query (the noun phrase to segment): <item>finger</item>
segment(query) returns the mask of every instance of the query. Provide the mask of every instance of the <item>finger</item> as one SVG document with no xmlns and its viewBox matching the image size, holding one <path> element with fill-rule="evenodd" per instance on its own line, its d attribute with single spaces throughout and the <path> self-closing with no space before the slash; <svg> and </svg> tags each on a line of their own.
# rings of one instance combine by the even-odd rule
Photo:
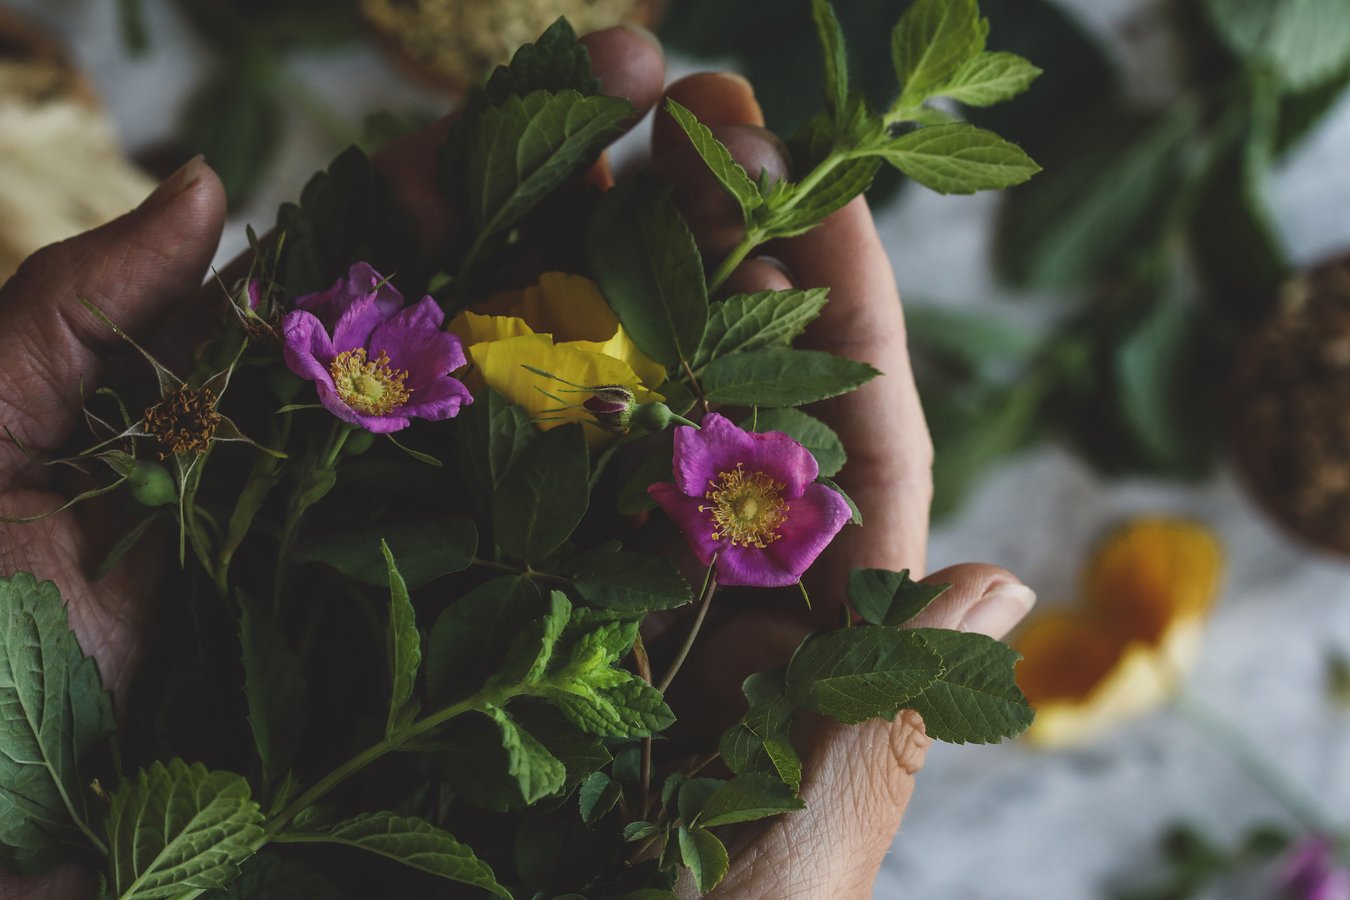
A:
<svg viewBox="0 0 1350 900">
<path fill-rule="evenodd" d="M 765 126 L 764 116 L 750 82 L 741 76 L 730 72 L 705 72 L 691 75 L 674 82 L 665 90 L 665 95 L 688 109 L 704 124 L 709 126 L 736 125 Z M 654 119 L 651 150 L 653 158 L 657 158 L 688 141 L 683 131 L 675 120 L 662 109 Z"/>
<path fill-rule="evenodd" d="M 757 257 L 746 260 L 734 271 L 723 286 L 722 292 L 727 295 L 768 291 L 780 291 L 792 289 L 793 283 L 790 276 L 776 261 L 766 257 Z"/>
<path fill-rule="evenodd" d="M 106 225 L 36 252 L 0 290 L 0 421 L 23 442 L 42 451 L 53 451 L 64 442 L 81 413 L 80 381 L 97 382 L 103 354 L 126 345 L 100 320 L 79 303 L 80 297 L 89 301 L 133 337 L 146 335 L 177 304 L 194 299 L 218 243 L 225 216 L 224 192 L 217 176 L 198 156 L 164 182 L 138 208 Z M 4 443 L 0 447 L 0 468 L 22 466 L 25 458 L 16 448 Z"/>
<path fill-rule="evenodd" d="M 921 580 L 926 584 L 951 584 L 950 588 L 937 599 L 914 620 L 912 627 L 945 628 L 978 633 L 1002 640 L 1029 612 L 1037 599 L 1034 591 L 1022 583 L 1008 570 L 993 565 L 965 563 L 945 568 Z"/>
</svg>

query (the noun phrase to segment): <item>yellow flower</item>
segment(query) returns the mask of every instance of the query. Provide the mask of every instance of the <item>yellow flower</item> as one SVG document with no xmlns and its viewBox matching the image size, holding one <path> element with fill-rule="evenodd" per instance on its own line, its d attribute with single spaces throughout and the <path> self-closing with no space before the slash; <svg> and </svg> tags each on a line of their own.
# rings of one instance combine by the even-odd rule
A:
<svg viewBox="0 0 1350 900">
<path fill-rule="evenodd" d="M 1166 701 L 1198 652 L 1203 624 L 1217 590 L 1222 570 L 1222 552 L 1215 535 L 1196 523 L 1170 519 L 1139 519 L 1107 538 L 1095 553 L 1084 576 L 1085 603 L 1080 611 L 1048 612 L 1030 621 L 1015 643 L 1025 657 L 1017 671 L 1017 681 L 1037 712 L 1027 737 L 1030 742 L 1049 747 L 1081 743 L 1103 733 L 1118 722 L 1142 714 Z"/>
<path fill-rule="evenodd" d="M 665 369 L 645 356 L 627 336 L 595 284 L 582 276 L 554 272 L 542 274 L 537 285 L 496 295 L 480 307 L 480 312 L 463 312 L 450 323 L 449 329 L 463 340 L 475 370 L 469 381 L 480 380 L 526 411 L 542 430 L 572 421 L 596 422 L 590 413 L 579 407 L 588 397 L 575 386 L 623 385 L 633 391 L 637 403 L 663 400 L 654 390 L 665 380 Z M 596 426 L 585 428 L 588 445 L 606 444 L 614 436 Z"/>
</svg>

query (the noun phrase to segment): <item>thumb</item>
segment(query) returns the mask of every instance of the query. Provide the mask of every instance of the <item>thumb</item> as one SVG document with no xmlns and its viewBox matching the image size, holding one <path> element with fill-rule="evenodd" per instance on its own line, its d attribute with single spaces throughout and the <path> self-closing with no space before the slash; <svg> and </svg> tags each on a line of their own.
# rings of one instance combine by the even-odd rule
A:
<svg viewBox="0 0 1350 900">
<path fill-rule="evenodd" d="M 870 897 L 877 871 L 894 838 L 930 744 L 919 715 L 907 710 L 892 723 L 879 719 L 852 726 L 813 716 L 797 734 L 804 761 L 801 795 L 807 806 L 803 811 L 775 820 L 768 833 L 756 841 L 756 852 L 739 854 L 716 896 L 831 896 L 840 899 Z M 915 625 L 971 631 L 1001 639 L 1032 608 L 1036 595 L 1005 569 L 981 563 L 949 567 L 924 579 L 924 583 L 948 583 L 953 586 L 926 609 Z M 772 865 L 765 865 L 764 852 L 780 856 Z M 766 892 L 764 878 L 771 877 L 777 882 Z"/>
<path fill-rule="evenodd" d="M 42 249 L 29 258 L 0 290 L 0 420 L 24 443 L 49 451 L 62 444 L 80 414 L 80 380 L 97 380 L 103 353 L 120 342 L 108 328 L 78 302 L 84 297 L 133 336 L 144 334 L 177 302 L 193 298 L 215 251 L 226 215 L 223 188 L 213 171 L 198 156 L 169 178 L 134 210 L 101 227 Z M 0 445 L 0 468 L 22 462 L 14 447 Z"/>
</svg>

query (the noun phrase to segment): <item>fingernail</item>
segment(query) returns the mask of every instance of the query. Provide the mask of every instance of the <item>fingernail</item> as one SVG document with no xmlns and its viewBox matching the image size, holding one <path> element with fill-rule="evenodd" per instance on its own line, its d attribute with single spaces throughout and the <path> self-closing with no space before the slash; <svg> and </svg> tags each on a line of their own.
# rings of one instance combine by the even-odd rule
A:
<svg viewBox="0 0 1350 900">
<path fill-rule="evenodd" d="M 620 26 L 629 31 L 642 39 L 651 45 L 660 53 L 664 53 L 662 43 L 655 33 L 643 26 L 635 23 L 629 23 L 625 22 Z"/>
<path fill-rule="evenodd" d="M 1036 594 L 1026 585 L 1016 582 L 1001 582 L 990 587 L 976 604 L 969 609 L 960 625 L 960 631 L 979 633 L 998 639 L 1010 632 L 1026 615 L 1036 603 Z"/>
<path fill-rule="evenodd" d="M 161 183 L 142 203 L 142 208 L 151 208 L 165 204 L 195 183 L 200 176 L 204 163 L 204 155 L 198 154 L 191 159 Z"/>
</svg>

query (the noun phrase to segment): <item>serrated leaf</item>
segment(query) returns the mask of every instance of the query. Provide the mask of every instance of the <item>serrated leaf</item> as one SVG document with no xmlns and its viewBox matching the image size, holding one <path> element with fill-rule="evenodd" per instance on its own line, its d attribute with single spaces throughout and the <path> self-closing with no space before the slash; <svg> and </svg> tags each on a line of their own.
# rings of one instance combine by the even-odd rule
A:
<svg viewBox="0 0 1350 900">
<path fill-rule="evenodd" d="M 697 372 L 717 358 L 735 353 L 774 348 L 789 348 L 793 340 L 803 332 L 807 325 L 818 317 L 828 300 L 828 288 L 819 288 L 808 290 L 769 291 L 734 295 L 711 306 L 706 331 L 690 364 Z"/>
<path fill-rule="evenodd" d="M 848 55 L 843 33 L 830 0 L 812 0 L 812 12 L 823 54 L 826 87 L 825 92 L 827 111 L 837 119 L 847 105 L 849 94 Z"/>
<path fill-rule="evenodd" d="M 719 839 L 706 829 L 698 828 L 689 829 L 681 826 L 678 832 L 678 840 L 682 861 L 690 870 L 701 893 L 707 893 L 714 889 L 726 874 L 729 864 L 729 859 L 726 848 Z"/>
<path fill-rule="evenodd" d="M 808 190 L 784 182 L 779 194 L 771 194 L 767 201 L 761 225 L 767 235 L 778 238 L 797 236 L 808 232 L 830 215 L 870 188 L 881 164 L 875 156 L 847 160 L 837 165 Z"/>
<path fill-rule="evenodd" d="M 556 590 L 551 592 L 547 608 L 542 619 L 536 622 L 517 623 L 517 636 L 513 642 L 503 667 L 490 681 L 509 687 L 521 682 L 532 682 L 542 677 L 552 659 L 557 644 L 571 618 L 572 606 L 564 594 Z"/>
<path fill-rule="evenodd" d="M 818 462 L 820 476 L 832 477 L 842 468 L 846 461 L 845 449 L 837 434 L 828 425 L 816 418 L 793 408 L 766 409 L 754 417 L 754 430 L 758 432 L 778 431 L 787 434 L 806 448 Z"/>
<path fill-rule="evenodd" d="M 478 537 L 473 520 L 467 515 L 452 515 L 433 519 L 384 523 L 312 538 L 300 543 L 295 552 L 295 561 L 322 563 L 361 583 L 373 586 L 387 586 L 388 578 L 386 563 L 380 549 L 381 541 L 385 541 L 400 563 L 400 569 L 409 589 L 417 589 L 444 575 L 462 571 L 469 567 L 476 554 Z"/>
<path fill-rule="evenodd" d="M 636 821 L 628 824 L 624 827 L 623 834 L 625 842 L 630 842 L 640 840 L 654 835 L 659 832 L 659 828 L 653 823 L 646 821 Z"/>
<path fill-rule="evenodd" d="M 1041 169 L 1023 150 L 992 133 L 968 124 L 953 124 L 924 127 L 903 135 L 881 146 L 877 151 L 880 156 L 918 182 L 943 194 L 957 193 L 965 194 L 983 190 L 1001 189 L 1025 182 Z"/>
<path fill-rule="evenodd" d="M 522 96 L 540 90 L 559 92 L 570 88 L 586 96 L 599 93 L 600 83 L 592 74 L 589 53 L 586 47 L 578 41 L 574 30 L 565 18 L 559 18 L 534 42 L 523 45 L 515 51 L 509 64 L 497 66 L 483 87 L 483 98 L 490 102 L 500 102 L 513 95 Z"/>
<path fill-rule="evenodd" d="M 985 51 L 966 61 L 945 84 L 934 92 L 939 95 L 944 96 L 970 106 L 985 107 L 1011 99 L 1026 90 L 1043 71 L 1025 59 L 1013 53 Z"/>
<path fill-rule="evenodd" d="M 625 99 L 599 96 L 587 97 L 571 89 L 555 93 L 539 90 L 524 97 L 510 96 L 483 111 L 472 133 L 465 175 L 469 189 L 470 210 L 480 240 L 512 227 L 541 200 L 584 165 L 590 162 L 620 129 L 623 121 L 633 114 L 632 105 Z"/>
<path fill-rule="evenodd" d="M 305 724 L 305 680 L 299 655 L 288 646 L 284 635 L 262 605 L 242 602 L 240 632 L 245 694 L 248 705 L 248 720 L 263 772 L 264 792 L 283 777 L 293 762 Z"/>
<path fill-rule="evenodd" d="M 810 637 L 800 646 L 788 667 L 786 696 L 794 705 L 828 716 L 846 724 L 854 724 L 876 717 L 892 717 L 934 683 L 943 670 L 942 658 L 913 632 L 872 626 L 859 626 Z"/>
<path fill-rule="evenodd" d="M 669 807 L 672 794 L 676 799 L 676 809 L 671 811 L 672 815 L 677 815 L 679 820 L 686 824 L 691 824 L 701 813 L 706 800 L 721 787 L 727 783 L 725 779 L 704 777 L 685 777 L 681 775 L 677 780 L 673 775 L 663 787 L 663 805 Z"/>
<path fill-rule="evenodd" d="M 582 730 L 600 737 L 630 738 L 645 737 L 669 727 L 675 720 L 660 691 L 638 678 L 620 670 L 602 669 L 601 673 L 583 680 L 568 680 L 554 685 L 542 693 L 574 724 Z"/>
<path fill-rule="evenodd" d="M 502 744 L 507 753 L 509 774 L 517 781 L 524 804 L 530 805 L 563 789 L 566 779 L 566 770 L 563 764 L 527 731 L 522 728 L 501 709 L 492 706 L 487 712 L 500 728 Z"/>
<path fill-rule="evenodd" d="M 832 480 L 823 476 L 819 476 L 817 481 L 840 495 L 848 506 L 851 514 L 850 523 L 859 526 L 863 525 L 863 518 L 860 509 L 852 498 Z"/>
<path fill-rule="evenodd" d="M 435 620 L 428 643 L 427 664 L 427 692 L 431 702 L 441 705 L 475 692 L 490 675 L 499 670 L 508 648 L 519 633 L 520 623 L 538 619 L 547 611 L 546 598 L 535 582 L 524 577 L 502 576 L 484 583 L 450 605 Z"/>
<path fill-rule="evenodd" d="M 604 295 L 630 337 L 649 358 L 669 367 L 692 358 L 704 333 L 708 316 L 708 298 L 701 257 L 689 226 L 675 204 L 671 184 L 649 174 L 621 181 L 598 202 L 586 235 L 586 251 Z"/>
<path fill-rule="evenodd" d="M 636 515 L 658 507 L 646 489 L 653 483 L 673 481 L 671 435 L 674 430 L 668 429 L 664 434 L 664 440 L 658 441 L 648 457 L 641 462 L 620 488 L 617 504 L 617 513 L 626 516 Z"/>
<path fill-rule="evenodd" d="M 910 704 L 924 719 L 925 728 L 930 737 L 954 743 L 992 743 L 1021 734 L 1031 723 L 1035 715 L 1014 679 L 1014 665 L 1022 655 L 1000 642 L 975 632 L 960 632 L 942 629 L 914 629 L 927 645 L 941 655 L 945 671 Z"/>
<path fill-rule="evenodd" d="M 773 408 L 803 405 L 843 394 L 868 382 L 881 373 L 870 365 L 819 351 L 788 349 L 767 349 L 721 357 L 708 366 L 702 379 L 705 395 L 709 403 Z"/>
<path fill-rule="evenodd" d="M 795 791 L 800 788 L 802 762 L 791 742 L 790 733 L 794 709 L 785 696 L 784 673 L 780 671 L 751 674 L 743 684 L 743 692 L 750 706 L 741 721 L 726 731 L 719 743 L 719 750 L 727 766 L 738 775 L 754 772 L 772 772 Z"/>
<path fill-rule="evenodd" d="M 880 569 L 855 569 L 848 574 L 848 597 L 854 609 L 865 621 L 884 626 L 900 626 L 912 619 L 952 586 L 948 584 L 921 584 L 910 579 L 908 568 L 898 572 Z"/>
<path fill-rule="evenodd" d="M 66 610 L 56 586 L 23 572 L 0 580 L 0 868 L 23 873 L 38 871 L 89 846 L 81 828 L 89 829 L 88 786 L 94 776 L 93 764 L 104 751 L 114 726 L 111 701 L 103 689 L 94 660 L 85 656 L 69 627 Z"/>
<path fill-rule="evenodd" d="M 387 543 L 382 540 L 379 545 L 387 567 L 387 578 L 391 600 L 386 642 L 391 672 L 391 693 L 386 728 L 386 736 L 392 735 L 416 710 L 409 708 L 421 663 L 421 642 L 416 623 L 416 614 L 407 587 Z"/>
<path fill-rule="evenodd" d="M 798 798 L 792 788 L 774 775 L 753 773 L 740 775 L 716 789 L 704 801 L 697 822 L 701 827 L 708 828 L 756 820 L 804 808 L 805 804 Z"/>
<path fill-rule="evenodd" d="M 892 34 L 892 61 L 902 88 L 897 107 L 917 107 L 939 87 L 950 80 L 960 67 L 983 50 L 988 30 L 988 22 L 980 18 L 976 0 L 917 0 L 900 19 Z"/>
<path fill-rule="evenodd" d="M 616 804 L 622 793 L 621 786 L 603 772 L 594 772 L 582 784 L 578 793 L 578 799 L 582 820 L 591 825 L 605 816 Z"/>
<path fill-rule="evenodd" d="M 274 841 L 281 843 L 333 843 L 359 848 L 437 876 L 483 889 L 507 900 L 511 900 L 512 894 L 498 883 L 490 866 L 478 859 L 471 849 L 446 832 L 419 818 L 400 816 L 391 812 L 365 813 L 323 829 L 307 832 L 290 832 L 275 836 Z"/>
<path fill-rule="evenodd" d="M 221 888 L 238 876 L 240 864 L 255 852 L 255 844 L 261 843 L 263 816 L 244 778 L 231 772 L 208 771 L 204 766 L 175 759 L 166 764 L 158 762 L 121 783 L 111 798 L 106 825 L 114 887 L 122 900 L 177 897 L 195 889 Z"/>
<path fill-rule="evenodd" d="M 589 502 L 589 462 L 581 425 L 565 425 L 542 433 L 532 440 L 517 457 L 497 490 L 493 503 L 494 536 L 499 546 L 513 557 L 529 562 L 539 561 L 561 545 L 581 521 Z"/>
<path fill-rule="evenodd" d="M 597 555 L 573 572 L 576 591 L 589 603 L 600 608 L 624 612 L 639 612 L 672 609 L 692 601 L 692 590 L 671 559 L 644 556 L 621 550 L 611 554 Z"/>
<path fill-rule="evenodd" d="M 665 105 L 667 111 L 682 129 L 714 177 L 740 206 L 744 220 L 748 223 L 753 210 L 764 202 L 758 188 L 741 165 L 735 160 L 728 149 L 716 138 L 708 127 L 699 122 L 692 112 L 668 96 Z"/>
</svg>

